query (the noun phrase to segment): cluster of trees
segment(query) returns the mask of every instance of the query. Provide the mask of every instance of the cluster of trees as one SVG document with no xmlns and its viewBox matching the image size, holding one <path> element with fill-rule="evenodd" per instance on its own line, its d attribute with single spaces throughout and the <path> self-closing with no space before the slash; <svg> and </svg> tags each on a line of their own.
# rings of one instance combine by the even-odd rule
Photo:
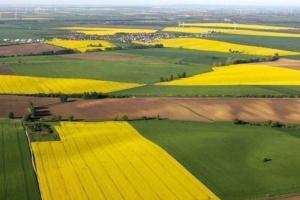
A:
<svg viewBox="0 0 300 200">
<path fill-rule="evenodd" d="M 143 49 L 158 48 L 164 48 L 164 45 L 162 44 L 147 45 L 139 44 L 130 43 L 129 45 L 123 46 L 110 47 L 105 49 L 106 51 L 119 50 L 123 50 L 138 49 Z"/>
<path fill-rule="evenodd" d="M 24 94 L 24 96 L 44 97 L 57 97 L 61 99 L 61 102 L 67 102 L 69 98 L 74 98 L 91 99 L 95 99 L 112 98 L 127 98 L 130 96 L 126 95 L 113 95 L 101 93 L 95 92 L 84 92 L 84 93 L 77 94 L 79 93 L 71 94 L 56 93 L 48 94 L 40 93 L 36 94 L 32 94 L 28 95 L 29 94 Z"/>
<path fill-rule="evenodd" d="M 159 116 L 161 115 L 158 115 L 155 117 L 142 116 L 141 118 L 133 119 L 136 120 L 161 120 L 163 119 Z M 130 121 L 129 117 L 126 115 L 121 116 L 121 117 L 118 115 L 117 115 L 114 120 L 117 121 Z"/>
<path fill-rule="evenodd" d="M 271 62 L 279 60 L 280 58 L 278 54 L 275 54 L 274 56 L 259 58 L 255 58 L 243 59 L 233 58 L 231 57 L 226 60 L 227 61 L 222 62 L 214 63 L 214 66 L 224 66 L 238 64 L 254 63 L 263 62 Z"/>
<path fill-rule="evenodd" d="M 300 129 L 300 125 L 290 124 L 288 124 L 280 122 L 269 120 L 270 121 L 260 122 L 249 122 L 239 119 L 234 119 L 233 122 L 234 124 L 239 125 L 245 125 L 258 126 L 262 126 L 276 128 L 289 128 Z"/>
<path fill-rule="evenodd" d="M 169 78 L 167 77 L 160 77 L 160 82 L 164 82 L 171 81 L 175 79 L 173 74 L 171 74 Z M 185 72 L 181 72 L 183 73 L 177 74 L 177 78 L 180 78 L 178 79 L 182 78 L 186 78 L 187 77 L 187 73 Z"/>
<path fill-rule="evenodd" d="M 45 123 L 39 122 L 35 123 L 32 123 L 27 125 L 27 127 L 28 127 L 30 131 L 35 132 L 43 132 L 49 134 L 55 133 L 54 132 L 54 131 L 51 126 L 51 125 Z"/>
</svg>

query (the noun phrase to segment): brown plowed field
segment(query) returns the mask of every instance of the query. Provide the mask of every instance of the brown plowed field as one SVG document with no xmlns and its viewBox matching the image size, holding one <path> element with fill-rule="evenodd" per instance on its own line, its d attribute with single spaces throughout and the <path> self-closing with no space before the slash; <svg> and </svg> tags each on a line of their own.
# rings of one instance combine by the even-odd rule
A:
<svg viewBox="0 0 300 200">
<path fill-rule="evenodd" d="M 46 44 L 44 43 L 31 43 L 27 44 L 21 44 L 5 46 L 0 46 L 0 56 L 18 56 L 31 55 L 40 54 L 44 52 L 55 51 L 63 50 L 63 48 Z"/>
<path fill-rule="evenodd" d="M 267 62 L 253 63 L 256 65 L 262 65 L 260 64 L 266 65 L 279 67 L 283 67 L 293 69 L 300 70 L 300 60 L 284 59 L 279 59 L 278 61 L 272 62 Z"/>
<path fill-rule="evenodd" d="M 290 197 L 278 199 L 276 200 L 300 200 L 300 196 L 293 196 L 295 197 Z"/>
<path fill-rule="evenodd" d="M 78 120 L 94 121 L 109 120 L 113 120 L 117 117 L 121 118 L 122 116 L 126 115 L 131 119 L 138 119 L 145 116 L 150 117 L 157 117 L 157 114 L 162 118 L 177 120 L 208 121 L 230 121 L 236 118 L 248 121 L 264 121 L 269 120 L 293 123 L 300 123 L 300 99 L 253 99 L 221 98 L 139 98 L 117 99 L 87 100 L 81 100 L 65 103 L 59 103 L 58 98 L 41 98 L 14 96 L 0 96 L 0 117 L 5 117 L 8 112 L 14 112 L 17 116 L 21 116 L 26 113 L 29 102 L 32 101 L 35 105 L 47 107 L 51 114 L 60 115 L 66 118 L 73 116 Z"/>
<path fill-rule="evenodd" d="M 15 117 L 21 117 L 28 112 L 27 111 L 27 110 L 29 106 L 30 102 L 33 102 L 35 106 L 47 106 L 52 104 L 59 103 L 59 99 L 57 98 L 40 98 L 34 97 L 14 96 L 10 96 L 2 95 L 4 96 L 0 96 L 0 118 L 6 117 L 9 112 L 13 112 L 15 115 Z"/>
</svg>

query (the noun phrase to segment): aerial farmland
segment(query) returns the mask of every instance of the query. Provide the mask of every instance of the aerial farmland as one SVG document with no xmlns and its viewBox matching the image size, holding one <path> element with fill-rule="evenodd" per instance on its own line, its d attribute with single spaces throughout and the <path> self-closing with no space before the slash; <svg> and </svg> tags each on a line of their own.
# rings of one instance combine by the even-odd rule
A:
<svg viewBox="0 0 300 200">
<path fill-rule="evenodd" d="M 48 0 L 35 0 L 27 4 L 17 0 L 10 3 L 0 4 L 0 200 L 300 200 L 300 8 L 300 4 L 287 0 L 285 6 L 274 0 L 271 6 L 253 2 L 248 5 L 242 2 L 205 5 L 205 1 L 176 5 L 172 2 L 135 2 L 130 0 L 124 4 L 116 1 L 93 4 L 79 0 L 75 2 L 55 2 Z"/>
</svg>

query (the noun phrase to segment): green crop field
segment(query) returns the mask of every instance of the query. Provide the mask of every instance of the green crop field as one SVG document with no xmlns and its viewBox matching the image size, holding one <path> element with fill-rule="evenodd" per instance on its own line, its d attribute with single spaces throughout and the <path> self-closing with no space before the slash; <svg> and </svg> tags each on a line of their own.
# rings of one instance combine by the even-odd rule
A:
<svg viewBox="0 0 300 200">
<path fill-rule="evenodd" d="M 145 96 L 199 96 L 206 97 L 204 96 L 217 97 L 227 96 L 236 97 L 293 97 L 300 96 L 300 86 L 170 86 L 150 85 L 112 93 L 115 94 L 122 95 Z"/>
<path fill-rule="evenodd" d="M 184 49 L 170 48 L 155 48 L 153 49 L 144 49 L 132 50 L 120 51 L 123 53 L 136 55 L 149 56 L 158 58 L 166 58 L 171 59 L 176 62 L 191 63 L 198 63 L 212 65 L 215 63 L 222 62 L 226 61 L 229 57 L 243 59 L 252 58 L 254 57 L 250 55 L 236 54 L 225 53 L 213 52 L 200 51 Z"/>
<path fill-rule="evenodd" d="M 296 51 L 300 51 L 300 42 L 299 38 L 294 38 L 274 37 L 253 36 L 241 35 L 220 34 L 216 34 L 213 39 L 218 40 L 229 42 L 258 46 L 265 47 L 281 49 L 285 50 Z"/>
<path fill-rule="evenodd" d="M 64 34 L 68 31 L 56 29 L 55 30 L 56 26 L 52 24 L 48 24 L 47 22 L 23 21 L 8 21 L 10 22 L 5 22 L 0 24 L 0 28 L 1 30 L 0 35 L 0 39 L 2 38 L 17 39 L 34 39 L 49 38 L 59 36 Z"/>
<path fill-rule="evenodd" d="M 185 72 L 190 75 L 211 71 L 211 66 L 204 64 L 182 64 L 174 62 L 170 59 L 157 59 L 151 58 L 143 59 L 143 57 L 139 56 L 131 61 L 98 61 L 69 58 L 58 56 L 28 56 L 26 57 L 18 57 L 4 58 L 0 59 L 0 63 L 8 64 L 8 67 L 18 75 L 44 77 L 67 78 L 79 78 L 114 81 L 144 83 L 152 83 L 160 81 L 160 77 L 164 77 L 168 78 L 172 75 L 176 78 L 178 74 Z"/>
<path fill-rule="evenodd" d="M 137 59 L 134 59 L 125 61 L 111 60 L 104 60 L 100 61 L 72 58 L 68 58 L 60 56 L 33 56 L 19 57 L 1 58 L 0 63 L 8 64 L 8 67 L 18 75 L 44 77 L 67 78 L 79 78 L 114 81 L 144 83 L 152 83 L 159 82 L 161 77 L 169 80 L 172 75 L 175 78 L 184 72 L 189 76 L 210 71 L 214 63 L 222 62 L 226 61 L 229 57 L 244 58 L 251 58 L 251 56 L 241 55 L 233 55 L 228 53 L 200 52 L 189 50 L 164 48 L 162 49 L 128 50 L 113 52 L 100 52 L 99 55 L 103 54 L 112 56 L 116 55 L 118 56 L 122 55 L 126 56 L 129 54 Z"/>
<path fill-rule="evenodd" d="M 37 200 L 41 199 L 39 191 L 37 182 L 31 161 L 31 157 L 26 136 L 20 123 L 21 122 L 4 121 L 0 121 L 0 156 L 1 154 L 0 163 L 0 200 Z"/>
<path fill-rule="evenodd" d="M 225 123 L 208 123 L 156 120 L 158 121 L 141 121 L 131 122 L 144 136 L 164 148 L 192 173 L 204 183 L 223 200 L 242 200 L 258 198 L 263 198 L 300 192 L 300 159 L 299 155 L 300 149 L 300 135 L 299 130 L 291 129 L 279 129 L 268 127 L 244 125 L 235 125 L 229 122 Z M 264 161 L 267 157 L 268 162 Z"/>
</svg>

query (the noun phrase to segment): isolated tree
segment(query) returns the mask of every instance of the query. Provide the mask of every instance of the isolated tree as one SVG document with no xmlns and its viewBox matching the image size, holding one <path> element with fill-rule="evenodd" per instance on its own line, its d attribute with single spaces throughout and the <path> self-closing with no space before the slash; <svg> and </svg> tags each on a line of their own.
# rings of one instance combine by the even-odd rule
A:
<svg viewBox="0 0 300 200">
<path fill-rule="evenodd" d="M 22 120 L 26 122 L 27 121 L 31 121 L 31 114 L 28 113 L 26 114 L 22 117 Z"/>
<path fill-rule="evenodd" d="M 9 112 L 7 115 L 7 118 L 10 119 L 14 119 L 14 113 L 13 112 Z"/>
<path fill-rule="evenodd" d="M 126 115 L 125 114 L 122 118 L 122 121 L 128 121 L 129 119 L 130 118 Z"/>
<path fill-rule="evenodd" d="M 60 102 L 63 103 L 68 101 L 68 96 L 64 95 L 61 95 L 60 98 Z"/>
<path fill-rule="evenodd" d="M 68 119 L 70 121 L 74 121 L 74 116 L 69 116 Z"/>
</svg>

